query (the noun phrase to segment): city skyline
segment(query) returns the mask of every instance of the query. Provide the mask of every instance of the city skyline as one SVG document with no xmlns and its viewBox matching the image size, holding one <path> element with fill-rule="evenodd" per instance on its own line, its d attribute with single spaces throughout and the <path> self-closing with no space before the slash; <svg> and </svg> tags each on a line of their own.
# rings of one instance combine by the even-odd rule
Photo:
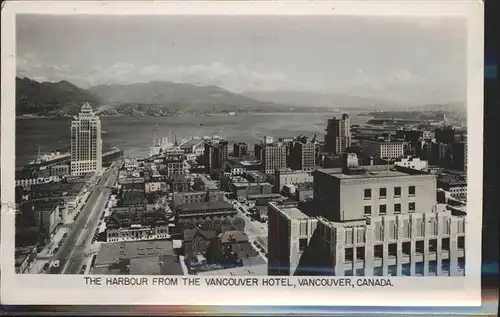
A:
<svg viewBox="0 0 500 317">
<path fill-rule="evenodd" d="M 17 75 L 41 81 L 53 81 L 66 80 L 82 88 L 95 85 L 158 81 L 184 82 L 203 85 L 214 85 L 239 93 L 250 91 L 285 91 L 312 92 L 320 94 L 345 94 L 418 103 L 465 102 L 466 33 L 465 20 L 456 18 L 406 17 L 284 17 L 277 20 L 271 17 L 171 17 L 167 20 L 160 17 L 128 17 L 94 16 L 50 17 L 22 15 L 17 18 Z M 56 37 L 51 36 L 56 29 L 62 32 Z"/>
</svg>

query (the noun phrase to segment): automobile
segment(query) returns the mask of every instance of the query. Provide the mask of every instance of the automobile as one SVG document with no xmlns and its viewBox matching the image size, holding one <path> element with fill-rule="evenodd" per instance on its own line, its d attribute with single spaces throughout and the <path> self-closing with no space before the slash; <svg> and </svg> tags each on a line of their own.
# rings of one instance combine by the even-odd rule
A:
<svg viewBox="0 0 500 317">
<path fill-rule="evenodd" d="M 63 238 L 66 238 L 68 235 L 69 234 L 65 233 L 63 234 Z"/>
<path fill-rule="evenodd" d="M 61 241 L 63 240 L 59 241 L 58 245 L 60 248 L 63 244 L 63 241 Z"/>
<path fill-rule="evenodd" d="M 53 251 L 54 255 L 55 254 L 58 252 L 59 248 L 57 246 Z"/>
<path fill-rule="evenodd" d="M 43 267 L 43 270 L 47 270 L 49 268 L 50 264 L 49 263 L 45 263 Z"/>
</svg>

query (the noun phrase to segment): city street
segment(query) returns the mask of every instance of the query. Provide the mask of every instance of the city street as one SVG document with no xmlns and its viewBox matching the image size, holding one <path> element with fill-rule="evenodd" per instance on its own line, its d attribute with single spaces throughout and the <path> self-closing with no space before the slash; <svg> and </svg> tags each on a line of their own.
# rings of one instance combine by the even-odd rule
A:
<svg viewBox="0 0 500 317">
<path fill-rule="evenodd" d="M 263 223 L 254 221 L 250 218 L 247 206 L 240 203 L 235 200 L 231 200 L 231 203 L 236 202 L 237 209 L 238 211 L 238 215 L 244 219 L 245 223 L 245 231 L 250 239 L 258 242 L 264 249 L 267 253 L 268 246 L 267 237 L 267 223 Z M 241 211 L 243 208 L 244 212 Z"/>
<path fill-rule="evenodd" d="M 71 230 L 68 234 L 64 243 L 59 249 L 49 262 L 51 265 L 47 274 L 79 274 L 82 264 L 85 264 L 90 254 L 88 254 L 95 229 L 99 220 L 100 214 L 104 209 L 105 204 L 112 191 L 108 187 L 114 183 L 117 177 L 117 168 L 111 168 L 102 175 L 99 181 L 91 190 L 91 195 L 80 215 L 75 222 Z"/>
</svg>

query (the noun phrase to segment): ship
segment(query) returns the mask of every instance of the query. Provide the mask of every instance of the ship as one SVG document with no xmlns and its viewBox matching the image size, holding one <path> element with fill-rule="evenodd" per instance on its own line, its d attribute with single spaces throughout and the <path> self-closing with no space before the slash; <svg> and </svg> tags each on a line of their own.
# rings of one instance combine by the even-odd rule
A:
<svg viewBox="0 0 500 317">
<path fill-rule="evenodd" d="M 38 149 L 38 154 L 36 158 L 28 164 L 28 167 L 45 167 L 63 163 L 69 160 L 71 156 L 70 152 L 60 152 L 60 150 L 57 150 L 47 154 L 40 154 L 40 146 Z"/>
</svg>

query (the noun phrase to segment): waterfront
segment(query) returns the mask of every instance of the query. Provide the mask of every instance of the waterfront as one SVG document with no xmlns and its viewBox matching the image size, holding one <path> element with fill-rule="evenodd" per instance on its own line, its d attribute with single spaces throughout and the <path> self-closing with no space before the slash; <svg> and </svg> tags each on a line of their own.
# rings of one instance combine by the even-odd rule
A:
<svg viewBox="0 0 500 317">
<path fill-rule="evenodd" d="M 322 141 L 327 119 L 341 114 L 332 112 L 333 113 L 268 113 L 238 114 L 234 116 L 183 116 L 161 117 L 102 117 L 102 129 L 107 132 L 102 134 L 104 144 L 124 149 L 124 155 L 132 157 L 147 155 L 155 134 L 157 138 L 171 134 L 172 142 L 175 134 L 177 134 L 178 140 L 192 136 L 219 135 L 227 138 L 229 142 L 247 142 L 251 144 L 258 142 L 265 135 L 285 137 L 291 137 L 301 133 L 311 136 L 316 132 Z M 38 118 L 36 119 L 16 119 L 16 168 L 22 167 L 37 156 L 39 146 L 42 153 L 53 151 L 59 149 L 63 151 L 69 149 L 70 133 L 70 118 Z M 360 116 L 353 112 L 351 116 L 351 124 L 362 124 L 374 117 L 368 116 Z"/>
</svg>

